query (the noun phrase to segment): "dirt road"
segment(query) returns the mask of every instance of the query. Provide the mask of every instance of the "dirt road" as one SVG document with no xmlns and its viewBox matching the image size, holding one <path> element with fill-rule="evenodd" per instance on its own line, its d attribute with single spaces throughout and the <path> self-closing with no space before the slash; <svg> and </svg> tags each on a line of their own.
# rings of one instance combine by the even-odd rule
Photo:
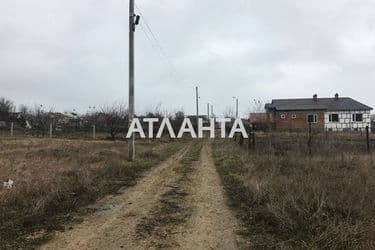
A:
<svg viewBox="0 0 375 250">
<path fill-rule="evenodd" d="M 191 219 L 186 225 L 182 225 L 179 230 L 182 233 L 177 236 L 177 240 L 182 249 L 237 249 L 237 241 L 235 232 L 238 228 L 237 222 L 230 210 L 226 207 L 224 193 L 220 181 L 219 176 L 216 171 L 212 158 L 210 146 L 206 144 L 203 148 L 200 160 L 197 166 L 197 170 L 194 175 L 190 186 L 191 188 L 189 201 L 195 206 L 195 211 Z"/>
<path fill-rule="evenodd" d="M 236 236 L 237 222 L 225 204 L 225 200 L 219 177 L 215 170 L 211 155 L 211 149 L 209 144 L 204 144 L 198 161 L 193 162 L 187 171 L 187 165 L 182 164 L 192 148 L 188 146 L 166 161 L 152 170 L 136 185 L 124 191 L 119 195 L 108 197 L 98 202 L 94 207 L 99 210 L 90 216 L 84 219 L 83 223 L 75 225 L 69 230 L 61 233 L 57 233 L 53 240 L 42 246 L 41 249 L 153 249 L 158 248 L 201 249 L 237 249 Z M 157 230 L 149 234 L 140 234 L 140 225 L 144 226 L 150 224 L 150 220 L 157 225 Z"/>
</svg>

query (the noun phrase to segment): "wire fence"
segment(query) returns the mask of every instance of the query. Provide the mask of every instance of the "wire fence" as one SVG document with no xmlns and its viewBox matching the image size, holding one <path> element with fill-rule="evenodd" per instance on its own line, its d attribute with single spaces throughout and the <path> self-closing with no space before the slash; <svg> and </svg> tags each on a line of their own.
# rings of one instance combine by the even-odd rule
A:
<svg viewBox="0 0 375 250">
<path fill-rule="evenodd" d="M 255 132 L 250 132 L 247 140 L 240 135 L 237 135 L 234 139 L 239 145 L 250 152 L 257 152 L 268 153 L 278 155 L 293 153 L 293 154 L 320 155 L 336 153 L 343 154 L 349 153 L 350 154 L 355 153 L 353 154 L 371 153 L 372 150 L 375 150 L 375 135 L 368 131 L 368 133 L 364 132 L 312 132 L 307 131 L 307 132 Z"/>
<path fill-rule="evenodd" d="M 294 153 L 313 154 L 329 154 L 334 152 L 347 153 L 360 153 L 369 152 L 375 148 L 375 134 L 363 132 L 332 132 L 328 131 L 324 132 L 318 131 L 292 132 L 257 132 L 248 130 L 249 134 L 248 139 L 242 138 L 238 133 L 233 139 L 244 148 L 250 151 L 268 152 L 276 154 Z M 128 124 L 126 120 L 117 120 L 113 123 L 105 123 L 94 120 L 82 120 L 78 119 L 67 123 L 55 122 L 51 120 L 47 122 L 34 122 L 32 126 L 28 126 L 23 123 L 13 122 L 2 122 L 0 125 L 0 138 L 53 138 L 76 139 L 93 139 L 97 140 L 104 139 L 126 139 L 126 135 L 128 128 Z M 178 131 L 181 120 L 172 124 L 174 130 Z M 154 125 L 154 135 L 159 129 L 160 123 Z M 145 126 L 144 131 L 148 136 L 148 130 Z M 220 131 L 216 131 L 217 136 L 220 136 Z M 228 135 L 230 126 L 226 127 Z M 193 130 L 197 130 L 196 125 Z"/>
<path fill-rule="evenodd" d="M 111 127 L 107 127 L 102 125 L 97 125 L 92 123 L 83 125 L 80 124 L 63 126 L 52 123 L 47 123 L 42 126 L 28 127 L 19 125 L 21 124 L 10 122 L 5 125 L 0 126 L 0 137 L 19 138 L 25 137 L 46 138 L 71 138 L 94 139 L 102 139 L 125 138 L 127 129 L 127 123 L 122 126 Z"/>
</svg>

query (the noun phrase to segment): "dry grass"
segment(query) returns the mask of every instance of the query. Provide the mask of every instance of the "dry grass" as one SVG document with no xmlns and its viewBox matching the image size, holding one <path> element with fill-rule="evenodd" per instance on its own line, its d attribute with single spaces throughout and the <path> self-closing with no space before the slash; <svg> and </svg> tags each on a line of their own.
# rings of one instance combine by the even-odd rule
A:
<svg viewBox="0 0 375 250">
<path fill-rule="evenodd" d="M 137 160 L 131 163 L 126 160 L 127 150 L 126 142 L 54 140 L 42 139 L 44 140 L 30 139 L 28 140 L 1 140 L 0 146 L 3 150 L 0 154 L 0 175 L 4 178 L 10 178 L 14 180 L 14 188 L 10 190 L 0 190 L 0 235 L 0 248 L 19 248 L 31 247 L 45 240 L 48 234 L 42 234 L 36 238 L 28 236 L 32 233 L 57 229 L 62 222 L 69 218 L 69 214 L 109 193 L 116 192 L 120 187 L 134 185 L 143 172 L 167 158 L 181 148 L 181 143 L 145 142 L 139 142 L 137 149 Z"/>
<path fill-rule="evenodd" d="M 218 140 L 214 142 L 214 154 L 215 162 L 232 205 L 237 212 L 246 229 L 243 233 L 248 240 L 248 248 L 266 248 L 289 249 L 293 248 L 314 249 L 375 249 L 375 163 L 372 155 L 368 155 L 355 148 L 356 144 L 340 141 L 336 138 L 335 144 L 325 147 L 326 150 L 316 149 L 311 157 L 307 156 L 305 148 L 298 146 L 298 140 L 293 137 L 280 143 L 267 143 L 255 150 L 249 152 L 229 141 Z M 335 147 L 336 143 L 343 147 Z"/>
</svg>

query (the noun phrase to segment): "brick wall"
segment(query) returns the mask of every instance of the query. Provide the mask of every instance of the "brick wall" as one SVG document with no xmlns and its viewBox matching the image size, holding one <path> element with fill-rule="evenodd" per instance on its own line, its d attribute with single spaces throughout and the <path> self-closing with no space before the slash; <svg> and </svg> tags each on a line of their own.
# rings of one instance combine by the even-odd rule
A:
<svg viewBox="0 0 375 250">
<path fill-rule="evenodd" d="M 313 123 L 312 126 L 313 129 L 319 129 L 324 130 L 325 123 L 324 120 L 324 112 L 320 111 L 297 111 L 289 112 L 291 111 L 285 112 L 278 111 L 273 113 L 273 121 L 276 129 L 279 130 L 307 130 L 308 128 L 308 121 L 307 116 L 310 114 L 316 114 L 317 116 L 317 123 Z M 285 118 L 282 118 L 282 115 L 285 115 Z"/>
</svg>

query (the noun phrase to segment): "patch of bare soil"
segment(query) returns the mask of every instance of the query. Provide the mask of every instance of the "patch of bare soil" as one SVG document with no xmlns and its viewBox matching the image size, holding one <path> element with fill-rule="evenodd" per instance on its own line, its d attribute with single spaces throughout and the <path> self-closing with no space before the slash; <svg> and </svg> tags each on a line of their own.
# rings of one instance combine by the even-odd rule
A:
<svg viewBox="0 0 375 250">
<path fill-rule="evenodd" d="M 189 202 L 194 206 L 194 212 L 189 222 L 185 225 L 180 226 L 178 230 L 180 233 L 175 235 L 180 249 L 237 249 L 237 243 L 239 239 L 236 233 L 239 227 L 236 219 L 232 213 L 226 205 L 226 200 L 219 176 L 216 171 L 212 158 L 211 147 L 206 143 L 203 148 L 200 160 L 196 170 L 192 177 L 192 181 L 190 185 L 190 191 Z"/>
<path fill-rule="evenodd" d="M 147 243 L 146 248 L 175 248 L 179 246 L 174 236 L 177 232 L 176 229 L 179 225 L 183 225 L 190 219 L 193 212 L 193 206 L 187 198 L 189 194 L 193 171 L 196 171 L 197 165 L 196 163 L 199 159 L 201 154 L 202 144 L 197 142 L 192 148 L 179 162 L 177 166 L 173 169 L 179 177 L 177 179 L 170 187 L 168 191 L 164 193 L 156 206 L 150 211 L 148 215 L 140 220 L 137 226 L 137 233 L 143 242 Z"/>
</svg>

